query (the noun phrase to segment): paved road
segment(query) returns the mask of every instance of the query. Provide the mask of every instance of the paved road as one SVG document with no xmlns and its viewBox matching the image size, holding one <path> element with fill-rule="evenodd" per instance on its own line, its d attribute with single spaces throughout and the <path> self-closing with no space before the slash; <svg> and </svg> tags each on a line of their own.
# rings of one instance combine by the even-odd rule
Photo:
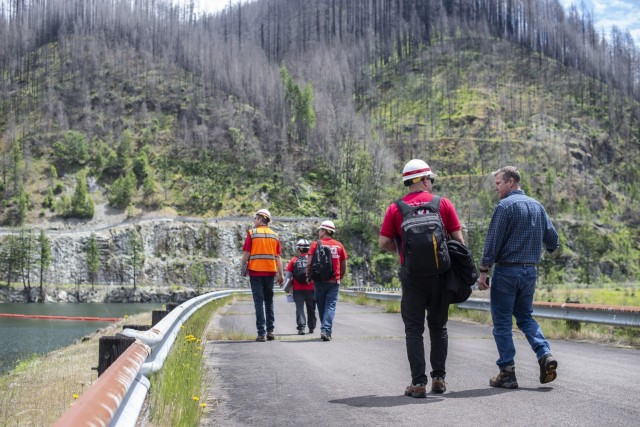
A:
<svg viewBox="0 0 640 427">
<path fill-rule="evenodd" d="M 276 295 L 276 341 L 262 343 L 247 341 L 209 341 L 206 346 L 208 374 L 208 412 L 201 425 L 206 426 L 411 426 L 415 425 L 494 426 L 512 425 L 537 427 L 543 425 L 565 426 L 640 425 L 640 351 L 565 341 L 551 341 L 552 351 L 559 361 L 558 380 L 544 386 L 538 383 L 538 365 L 523 336 L 517 333 L 517 376 L 520 388 L 514 391 L 488 387 L 488 378 L 496 373 L 496 352 L 490 327 L 455 321 L 449 323 L 448 391 L 442 395 L 429 395 L 425 400 L 406 397 L 402 394 L 410 379 L 400 315 L 384 313 L 381 309 L 338 302 L 332 342 L 320 342 L 319 334 L 296 336 L 293 304 L 286 304 L 283 295 Z M 255 335 L 255 319 L 251 300 L 239 300 L 215 316 L 212 328 Z"/>
</svg>

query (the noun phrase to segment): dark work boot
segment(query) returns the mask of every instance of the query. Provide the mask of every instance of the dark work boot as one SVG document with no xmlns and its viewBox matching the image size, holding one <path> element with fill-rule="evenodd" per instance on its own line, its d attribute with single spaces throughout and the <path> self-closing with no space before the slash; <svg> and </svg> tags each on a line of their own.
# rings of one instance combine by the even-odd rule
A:
<svg viewBox="0 0 640 427">
<path fill-rule="evenodd" d="M 436 377 L 432 378 L 432 385 L 431 389 L 432 393 L 439 394 L 443 394 L 446 390 L 446 383 L 444 377 Z"/>
<path fill-rule="evenodd" d="M 494 387 L 498 387 L 510 389 L 514 389 L 518 388 L 518 384 L 516 379 L 515 370 L 515 366 L 508 366 L 501 369 L 497 375 L 490 379 L 490 386 Z"/>
<path fill-rule="evenodd" d="M 414 385 L 412 384 L 406 387 L 404 394 L 406 396 L 410 396 L 416 398 L 426 398 L 427 395 L 426 390 L 426 385 L 421 383 Z"/>
<path fill-rule="evenodd" d="M 545 384 L 551 382 L 556 379 L 557 375 L 556 371 L 558 363 L 550 352 L 538 360 L 540 367 L 540 383 Z"/>
</svg>

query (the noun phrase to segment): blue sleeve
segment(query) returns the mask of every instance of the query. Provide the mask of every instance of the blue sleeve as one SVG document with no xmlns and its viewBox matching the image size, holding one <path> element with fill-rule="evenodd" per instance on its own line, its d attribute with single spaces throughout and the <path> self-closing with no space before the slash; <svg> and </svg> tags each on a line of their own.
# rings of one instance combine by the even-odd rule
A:
<svg viewBox="0 0 640 427">
<path fill-rule="evenodd" d="M 559 238 L 558 234 L 549 218 L 543 208 L 543 210 L 546 220 L 546 228 L 543 237 L 543 243 L 545 247 L 548 252 L 552 252 L 556 250 L 559 246 Z"/>
<path fill-rule="evenodd" d="M 504 207 L 498 204 L 494 210 L 485 242 L 483 256 L 481 262 L 481 266 L 490 266 L 494 264 L 498 252 L 502 247 L 504 243 L 505 230 L 507 226 L 507 215 Z"/>
</svg>

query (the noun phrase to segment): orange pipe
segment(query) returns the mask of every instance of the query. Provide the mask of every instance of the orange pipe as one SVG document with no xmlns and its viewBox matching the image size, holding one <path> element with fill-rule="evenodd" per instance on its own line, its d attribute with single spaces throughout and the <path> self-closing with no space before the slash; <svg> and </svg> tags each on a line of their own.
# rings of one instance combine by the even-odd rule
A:
<svg viewBox="0 0 640 427">
<path fill-rule="evenodd" d="M 117 412 L 119 407 L 137 376 L 143 364 L 151 352 L 150 347 L 137 339 L 86 391 L 73 405 L 70 409 L 63 414 L 54 425 L 54 427 L 83 426 L 108 426 Z"/>
<path fill-rule="evenodd" d="M 611 311 L 622 312 L 635 313 L 640 312 L 640 307 L 632 306 L 611 306 L 595 304 L 564 303 L 538 301 L 534 301 L 533 305 L 536 306 L 552 308 L 568 308 L 580 310 Z"/>
</svg>

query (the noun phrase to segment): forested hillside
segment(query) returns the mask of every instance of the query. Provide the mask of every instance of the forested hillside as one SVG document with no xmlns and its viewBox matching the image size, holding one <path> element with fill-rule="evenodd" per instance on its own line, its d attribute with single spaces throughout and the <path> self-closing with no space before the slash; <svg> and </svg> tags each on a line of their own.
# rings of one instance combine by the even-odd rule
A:
<svg viewBox="0 0 640 427">
<path fill-rule="evenodd" d="M 562 251 L 544 259 L 541 271 L 545 283 L 637 280 L 640 273 L 639 214 L 640 148 L 640 57 L 630 35 L 615 28 L 607 37 L 595 30 L 591 15 L 577 8 L 566 11 L 554 0 L 263 0 L 231 6 L 216 15 L 196 15 L 193 6 L 178 7 L 161 0 L 13 0 L 0 11 L 0 82 L 1 222 L 6 226 L 44 226 L 63 217 L 98 224 L 96 211 L 126 212 L 129 217 L 152 211 L 207 217 L 250 214 L 264 206 L 277 216 L 335 217 L 354 266 L 371 272 L 377 282 L 389 282 L 398 261 L 377 249 L 377 231 L 387 205 L 405 191 L 400 182 L 401 167 L 414 156 L 426 160 L 439 176 L 434 189 L 454 201 L 473 252 L 479 257 L 495 200 L 490 172 L 509 163 L 523 170 L 525 192 L 542 200 L 562 235 Z M 2 244 L 4 259 L 13 245 Z"/>
</svg>

